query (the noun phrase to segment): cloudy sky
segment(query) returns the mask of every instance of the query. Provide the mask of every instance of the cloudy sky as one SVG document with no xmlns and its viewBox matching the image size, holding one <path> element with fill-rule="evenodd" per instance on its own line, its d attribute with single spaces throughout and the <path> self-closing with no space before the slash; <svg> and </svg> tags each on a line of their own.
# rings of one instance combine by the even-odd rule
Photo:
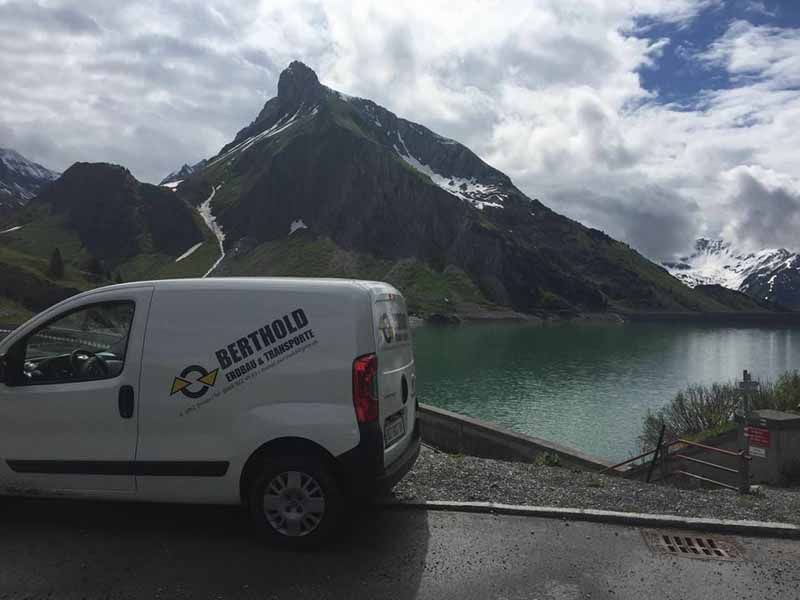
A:
<svg viewBox="0 0 800 600">
<path fill-rule="evenodd" d="M 723 236 L 749 248 L 784 246 L 800 250 L 800 2 L 793 0 L 577 0 L 368 2 L 297 0 L 244 0 L 78 1 L 0 0 L 0 143 L 59 171 L 78 160 L 115 162 L 127 166 L 140 180 L 156 182 L 179 165 L 213 155 L 275 94 L 278 74 L 295 58 L 314 68 L 324 83 L 350 94 L 371 98 L 400 115 L 467 144 L 489 163 L 510 175 L 522 190 L 557 210 L 627 242 L 654 259 L 683 253 L 697 235 Z"/>
</svg>

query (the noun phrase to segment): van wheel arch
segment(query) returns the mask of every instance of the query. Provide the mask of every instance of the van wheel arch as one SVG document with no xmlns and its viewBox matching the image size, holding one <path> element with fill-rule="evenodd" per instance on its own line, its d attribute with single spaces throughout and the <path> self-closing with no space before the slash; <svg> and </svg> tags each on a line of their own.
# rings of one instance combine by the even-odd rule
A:
<svg viewBox="0 0 800 600">
<path fill-rule="evenodd" d="M 265 443 L 253 452 L 246 462 L 240 477 L 240 499 L 244 505 L 247 501 L 249 488 L 264 463 L 272 457 L 289 456 L 299 456 L 314 457 L 320 459 L 325 465 L 329 467 L 334 475 L 338 475 L 335 458 L 322 446 L 308 439 L 297 437 L 277 438 Z"/>
</svg>

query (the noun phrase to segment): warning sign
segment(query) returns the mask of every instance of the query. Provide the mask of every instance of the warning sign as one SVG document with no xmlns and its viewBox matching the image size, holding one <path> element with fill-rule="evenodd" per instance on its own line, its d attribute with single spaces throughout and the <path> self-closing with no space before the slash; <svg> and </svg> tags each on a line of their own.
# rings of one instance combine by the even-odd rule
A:
<svg viewBox="0 0 800 600">
<path fill-rule="evenodd" d="M 750 446 L 756 446 L 764 448 L 769 448 L 771 445 L 770 431 L 766 428 L 752 427 L 745 427 L 745 435 L 749 440 Z"/>
</svg>

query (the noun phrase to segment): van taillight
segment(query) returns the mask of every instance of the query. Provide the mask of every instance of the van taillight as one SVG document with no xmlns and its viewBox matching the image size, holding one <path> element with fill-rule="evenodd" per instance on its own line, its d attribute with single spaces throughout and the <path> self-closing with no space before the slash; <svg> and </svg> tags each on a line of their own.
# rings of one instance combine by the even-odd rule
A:
<svg viewBox="0 0 800 600">
<path fill-rule="evenodd" d="M 368 423 L 378 419 L 377 376 L 378 371 L 377 356 L 373 353 L 356 358 L 353 364 L 353 402 L 358 423 Z"/>
</svg>

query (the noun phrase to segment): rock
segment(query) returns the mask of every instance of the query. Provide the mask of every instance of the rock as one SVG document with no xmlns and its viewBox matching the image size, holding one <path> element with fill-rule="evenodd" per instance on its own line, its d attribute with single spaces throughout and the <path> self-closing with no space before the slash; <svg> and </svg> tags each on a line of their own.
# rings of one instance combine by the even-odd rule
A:
<svg viewBox="0 0 800 600">
<path fill-rule="evenodd" d="M 433 325 L 461 325 L 461 320 L 457 315 L 451 314 L 433 313 L 426 318 L 426 322 Z"/>
<path fill-rule="evenodd" d="M 408 320 L 410 328 L 416 328 L 421 326 L 425 323 L 424 319 L 417 316 L 409 315 Z"/>
</svg>

